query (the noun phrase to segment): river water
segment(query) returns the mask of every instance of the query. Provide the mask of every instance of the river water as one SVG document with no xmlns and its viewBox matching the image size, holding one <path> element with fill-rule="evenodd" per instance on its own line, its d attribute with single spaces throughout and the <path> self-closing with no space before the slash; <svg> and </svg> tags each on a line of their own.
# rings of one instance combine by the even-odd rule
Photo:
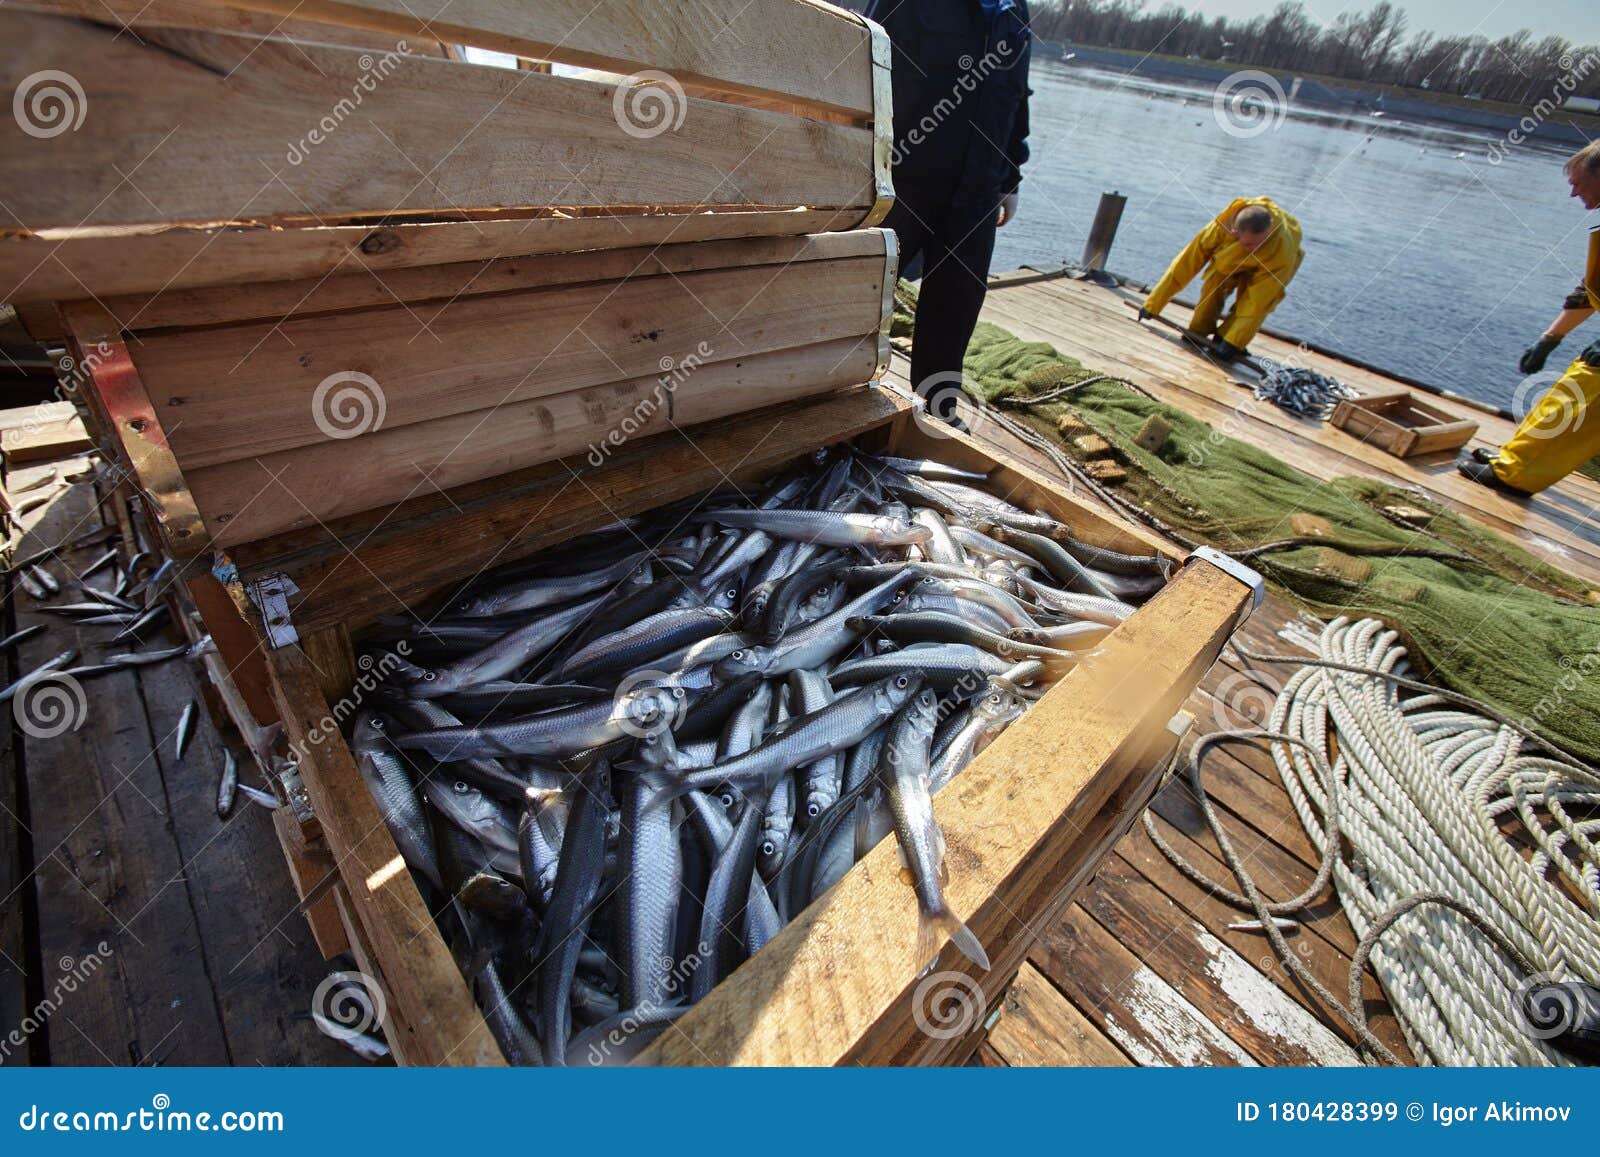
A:
<svg viewBox="0 0 1600 1157">
<path fill-rule="evenodd" d="M 1236 196 L 1269 195 L 1301 220 L 1306 259 L 1269 327 L 1496 405 L 1509 406 L 1521 380 L 1516 358 L 1544 330 L 1582 274 L 1589 229 L 1600 222 L 1571 197 L 1560 165 L 1565 152 L 1527 145 L 1510 148 L 1499 164 L 1490 164 L 1490 146 L 1506 143 L 1493 133 L 1289 108 L 1254 137 L 1223 132 L 1208 89 L 1142 81 L 1040 59 L 1032 64 L 1031 147 L 1018 218 L 999 231 L 993 269 L 1004 270 L 1032 262 L 1080 259 L 1100 192 L 1117 190 L 1129 199 L 1107 267 L 1142 282 L 1153 282 L 1198 229 Z M 1591 321 L 1553 355 L 1552 368 L 1600 337 L 1600 322 Z"/>
</svg>

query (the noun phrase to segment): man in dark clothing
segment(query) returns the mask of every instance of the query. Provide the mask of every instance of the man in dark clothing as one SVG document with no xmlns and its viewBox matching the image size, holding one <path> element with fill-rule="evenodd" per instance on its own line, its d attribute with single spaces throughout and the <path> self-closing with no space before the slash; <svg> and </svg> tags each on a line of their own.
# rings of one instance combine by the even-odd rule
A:
<svg viewBox="0 0 1600 1157">
<path fill-rule="evenodd" d="M 1021 166 L 1027 158 L 1030 34 L 1026 0 L 868 0 L 863 13 L 884 27 L 893 45 L 894 144 L 891 170 L 897 200 L 884 225 L 897 233 L 903 270 L 921 256 L 923 270 L 913 343 L 912 381 L 921 391 L 935 375 L 958 375 L 983 302 L 996 228 L 1015 216 Z"/>
</svg>

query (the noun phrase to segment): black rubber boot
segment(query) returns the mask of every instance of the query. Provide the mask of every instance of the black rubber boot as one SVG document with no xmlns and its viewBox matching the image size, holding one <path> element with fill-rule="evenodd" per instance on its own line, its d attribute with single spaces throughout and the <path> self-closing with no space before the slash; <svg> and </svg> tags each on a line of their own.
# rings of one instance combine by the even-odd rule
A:
<svg viewBox="0 0 1600 1157">
<path fill-rule="evenodd" d="M 1462 450 L 1455 463 L 1458 472 L 1471 480 L 1513 497 L 1526 499 L 1531 497 L 1530 493 L 1511 486 L 1502 481 L 1495 472 L 1492 463 L 1495 456 L 1493 452 L 1481 448 L 1472 450 Z"/>
</svg>

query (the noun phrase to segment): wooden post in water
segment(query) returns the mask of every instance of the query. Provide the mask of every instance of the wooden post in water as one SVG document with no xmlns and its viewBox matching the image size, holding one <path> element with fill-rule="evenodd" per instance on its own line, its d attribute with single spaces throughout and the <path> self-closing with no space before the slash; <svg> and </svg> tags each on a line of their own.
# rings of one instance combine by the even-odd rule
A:
<svg viewBox="0 0 1600 1157">
<path fill-rule="evenodd" d="M 1102 193 L 1087 240 L 1081 264 L 1086 269 L 1093 272 L 1103 271 L 1113 243 L 1127 199 L 1118 192 Z"/>
</svg>

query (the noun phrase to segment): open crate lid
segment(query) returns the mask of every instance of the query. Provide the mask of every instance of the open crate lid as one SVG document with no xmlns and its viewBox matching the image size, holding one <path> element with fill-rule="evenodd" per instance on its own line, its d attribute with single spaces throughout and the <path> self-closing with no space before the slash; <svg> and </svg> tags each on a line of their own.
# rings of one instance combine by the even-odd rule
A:
<svg viewBox="0 0 1600 1157">
<path fill-rule="evenodd" d="M 462 504 L 576 474 L 568 462 L 610 463 L 645 436 L 860 385 L 883 371 L 895 272 L 893 235 L 868 227 L 887 211 L 888 49 L 880 29 L 843 10 L 805 0 L 726 0 L 668 14 L 639 0 L 511 5 L 503 0 L 159 0 L 141 9 L 128 0 L 42 0 L 0 13 L 8 84 L 55 70 L 64 122 L 8 124 L 3 196 L 23 225 L 0 243 L 0 282 L 59 325 L 77 361 L 71 377 L 148 501 L 172 555 L 191 559 L 229 551 L 247 577 L 468 511 Z M 513 53 L 533 66 L 516 72 L 457 60 L 459 44 Z M 140 31 L 136 39 L 96 20 L 127 17 Z"/>
</svg>

